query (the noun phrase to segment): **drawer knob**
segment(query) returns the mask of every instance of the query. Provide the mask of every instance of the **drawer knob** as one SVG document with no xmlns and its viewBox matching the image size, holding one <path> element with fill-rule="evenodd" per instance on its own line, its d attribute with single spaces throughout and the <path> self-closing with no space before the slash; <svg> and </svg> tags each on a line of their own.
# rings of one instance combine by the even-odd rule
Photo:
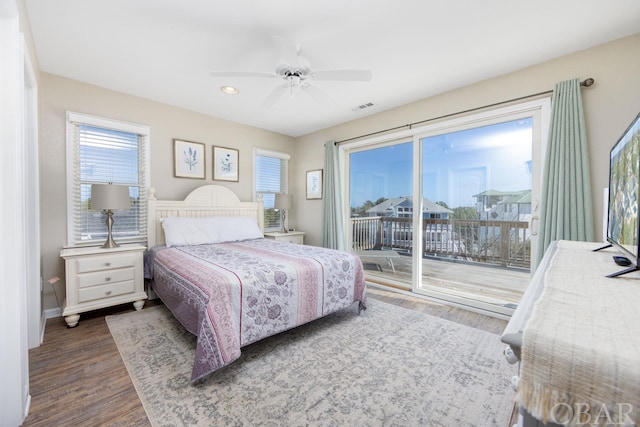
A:
<svg viewBox="0 0 640 427">
<path fill-rule="evenodd" d="M 514 364 L 519 361 L 518 358 L 510 346 L 506 346 L 503 352 L 506 359 L 509 364 Z"/>
<path fill-rule="evenodd" d="M 108 296 L 111 295 L 112 291 L 110 290 L 108 291 L 106 291 L 105 294 L 106 295 Z"/>
<path fill-rule="evenodd" d="M 106 276 L 108 277 L 105 277 L 105 281 L 107 282 L 111 281 L 111 277 L 110 276 Z"/>
<path fill-rule="evenodd" d="M 105 262 L 105 266 L 107 267 L 111 266 L 111 262 Z"/>
</svg>

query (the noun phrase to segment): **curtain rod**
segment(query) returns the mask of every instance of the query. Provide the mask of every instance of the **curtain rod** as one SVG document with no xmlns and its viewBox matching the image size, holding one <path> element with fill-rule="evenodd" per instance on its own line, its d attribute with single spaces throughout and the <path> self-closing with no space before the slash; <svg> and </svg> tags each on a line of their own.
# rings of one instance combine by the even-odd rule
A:
<svg viewBox="0 0 640 427">
<path fill-rule="evenodd" d="M 358 139 L 376 135 L 405 128 L 411 128 L 416 125 L 451 117 L 476 111 L 505 104 L 523 100 L 553 93 L 553 89 L 536 93 L 495 103 L 469 109 L 436 117 L 407 124 L 371 133 L 358 136 L 335 142 L 336 145 Z M 588 78 L 581 82 L 580 81 L 580 86 L 585 87 L 591 87 L 596 81 L 592 78 Z"/>
</svg>

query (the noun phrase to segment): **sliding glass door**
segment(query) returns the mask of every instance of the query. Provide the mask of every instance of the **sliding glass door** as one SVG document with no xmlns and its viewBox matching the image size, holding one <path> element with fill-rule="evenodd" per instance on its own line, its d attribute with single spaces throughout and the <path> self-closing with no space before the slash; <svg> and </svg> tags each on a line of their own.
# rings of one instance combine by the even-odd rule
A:
<svg viewBox="0 0 640 427">
<path fill-rule="evenodd" d="M 388 284 L 407 289 L 411 289 L 412 277 L 412 258 L 413 176 L 413 141 L 405 139 L 377 145 L 360 150 L 354 149 L 348 154 L 350 223 L 349 231 L 351 240 L 349 247 L 361 257 L 369 280 Z"/>
<path fill-rule="evenodd" d="M 420 146 L 420 160 L 422 196 L 426 207 L 422 222 L 422 276 L 415 289 L 419 292 L 463 303 L 469 300 L 494 312 L 516 307 L 528 282 L 533 237 L 530 228 L 532 213 L 533 151 L 533 117 L 523 117 L 518 119 L 478 125 L 465 129 L 457 129 L 417 136 Z M 431 209 L 433 205 L 438 206 L 438 210 Z"/>
<path fill-rule="evenodd" d="M 530 277 L 531 254 L 535 252 L 538 202 L 543 152 L 547 126 L 548 100 L 541 100 L 521 105 L 410 130 L 392 140 L 369 140 L 341 148 L 347 171 L 349 218 L 347 229 L 349 247 L 360 255 L 370 281 L 408 289 L 428 296 L 507 315 L 517 306 Z"/>
</svg>

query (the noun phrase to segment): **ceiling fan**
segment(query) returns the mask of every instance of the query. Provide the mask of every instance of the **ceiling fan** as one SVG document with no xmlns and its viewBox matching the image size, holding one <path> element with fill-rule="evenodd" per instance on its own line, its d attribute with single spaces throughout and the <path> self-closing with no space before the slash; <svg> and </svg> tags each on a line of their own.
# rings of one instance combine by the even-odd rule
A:
<svg viewBox="0 0 640 427">
<path fill-rule="evenodd" d="M 327 99 L 324 93 L 319 89 L 311 84 L 311 81 L 357 81 L 364 82 L 372 80 L 372 73 L 368 70 L 312 70 L 310 63 L 306 58 L 300 55 L 300 46 L 290 39 L 279 36 L 273 36 L 274 41 L 280 52 L 280 58 L 274 73 L 263 72 L 221 71 L 214 71 L 210 74 L 215 77 L 256 77 L 279 78 L 285 81 L 277 85 L 262 103 L 263 108 L 271 108 L 287 90 L 292 98 L 295 89 L 300 89 L 322 103 Z"/>
</svg>

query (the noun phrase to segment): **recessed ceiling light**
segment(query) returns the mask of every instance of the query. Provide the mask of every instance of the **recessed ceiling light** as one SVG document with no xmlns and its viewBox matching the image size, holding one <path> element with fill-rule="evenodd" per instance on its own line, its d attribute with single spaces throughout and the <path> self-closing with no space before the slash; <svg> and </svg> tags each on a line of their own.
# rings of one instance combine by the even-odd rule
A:
<svg viewBox="0 0 640 427">
<path fill-rule="evenodd" d="M 230 86 L 222 86 L 221 89 L 222 92 L 226 94 L 233 95 L 235 95 L 239 93 L 239 91 L 237 88 Z"/>
</svg>

